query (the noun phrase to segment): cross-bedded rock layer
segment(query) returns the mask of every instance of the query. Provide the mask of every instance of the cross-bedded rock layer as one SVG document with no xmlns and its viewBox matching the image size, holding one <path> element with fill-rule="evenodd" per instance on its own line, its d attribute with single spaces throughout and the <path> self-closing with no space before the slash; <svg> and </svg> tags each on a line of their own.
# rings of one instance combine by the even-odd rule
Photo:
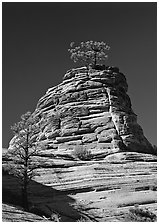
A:
<svg viewBox="0 0 159 224">
<path fill-rule="evenodd" d="M 134 207 L 137 203 L 143 209 L 147 208 L 156 215 L 157 213 L 157 167 L 156 156 L 144 153 L 128 152 L 115 153 L 106 157 L 105 159 L 88 161 L 75 161 L 59 158 L 55 158 L 52 156 L 52 149 L 48 149 L 33 157 L 33 162 L 39 167 L 36 171 L 36 175 L 30 183 L 28 193 L 29 202 L 34 205 L 41 214 L 47 217 L 51 217 L 51 211 L 58 213 L 61 217 L 61 221 L 66 222 L 76 221 L 83 217 L 85 221 L 108 222 L 127 221 L 126 217 L 129 213 L 129 209 Z M 4 192 L 10 192 L 10 195 L 17 196 L 21 194 L 21 189 L 18 183 L 18 179 L 10 175 L 3 175 L 3 188 Z M 4 171 L 8 166 L 8 164 L 15 162 L 8 159 L 7 150 L 3 150 L 3 167 Z M 10 211 L 6 212 L 4 208 L 3 215 L 4 222 L 6 220 L 11 216 Z M 37 218 L 38 217 L 34 217 L 36 222 Z"/>
<path fill-rule="evenodd" d="M 129 213 L 129 209 L 138 204 L 143 208 L 147 208 L 151 211 L 156 214 L 157 207 L 156 203 L 157 199 L 156 174 L 157 164 L 155 155 L 149 155 L 154 153 L 153 147 L 144 136 L 142 129 L 137 123 L 137 117 L 132 110 L 130 98 L 127 94 L 128 88 L 124 74 L 120 73 L 118 68 L 112 67 L 106 67 L 102 70 L 89 69 L 84 68 L 73 69 L 67 72 L 62 83 L 48 90 L 44 96 L 40 99 L 34 112 L 34 116 L 39 116 L 42 127 L 41 132 L 34 136 L 42 142 L 45 142 L 48 147 L 39 151 L 32 159 L 33 164 L 37 166 L 37 174 L 30 183 L 28 196 L 29 202 L 34 204 L 47 217 L 51 216 L 52 211 L 57 212 L 60 216 L 62 221 L 66 222 L 81 220 L 81 217 L 88 221 L 95 221 L 100 222 L 111 221 L 126 221 L 126 217 Z M 15 195 L 20 194 L 21 190 L 16 179 L 9 175 L 3 175 L 3 189 Z M 73 160 L 72 151 L 80 147 L 90 150 L 93 156 L 91 161 L 87 161 Z M 13 158 L 8 157 L 7 150 L 3 150 L 3 170 L 7 169 L 8 165 L 14 163 Z M 4 210 L 3 216 L 6 221 L 6 214 Z M 10 146 L 14 147 L 11 139 Z"/>
<path fill-rule="evenodd" d="M 44 96 L 40 99 L 34 112 L 35 116 L 39 116 L 43 125 L 41 132 L 36 137 L 48 144 L 48 148 L 53 148 L 56 155 L 72 155 L 72 151 L 78 146 L 85 148 L 90 150 L 94 158 L 107 156 L 107 155 L 121 151 L 132 151 L 148 153 L 154 153 L 153 148 L 146 138 L 144 136 L 142 129 L 137 122 L 137 117 L 131 107 L 131 102 L 129 97 L 127 94 L 128 87 L 125 76 L 121 73 L 117 67 L 111 67 L 107 66 L 102 70 L 89 69 L 88 71 L 85 67 L 70 70 L 65 74 L 62 83 L 49 89 Z"/>
</svg>

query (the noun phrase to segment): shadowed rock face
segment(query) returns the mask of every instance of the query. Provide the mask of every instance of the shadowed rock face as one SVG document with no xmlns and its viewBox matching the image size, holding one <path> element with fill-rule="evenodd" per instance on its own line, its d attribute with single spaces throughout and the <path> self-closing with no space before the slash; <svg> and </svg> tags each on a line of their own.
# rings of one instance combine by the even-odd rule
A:
<svg viewBox="0 0 159 224">
<path fill-rule="evenodd" d="M 119 152 L 120 151 L 133 151 L 153 154 L 153 148 L 146 138 L 144 137 L 142 129 L 137 123 L 137 117 L 132 110 L 130 98 L 127 94 L 128 87 L 125 76 L 115 67 L 105 67 L 104 70 L 100 70 L 90 69 L 89 71 L 84 67 L 81 68 L 71 69 L 65 74 L 62 83 L 49 89 L 46 93 L 39 101 L 34 114 L 40 117 L 42 125 L 42 129 L 37 138 L 46 143 L 50 149 L 54 149 L 55 154 L 60 155 L 71 155 L 75 147 L 79 145 L 90 150 L 94 157 L 104 157 L 110 154 Z"/>
</svg>

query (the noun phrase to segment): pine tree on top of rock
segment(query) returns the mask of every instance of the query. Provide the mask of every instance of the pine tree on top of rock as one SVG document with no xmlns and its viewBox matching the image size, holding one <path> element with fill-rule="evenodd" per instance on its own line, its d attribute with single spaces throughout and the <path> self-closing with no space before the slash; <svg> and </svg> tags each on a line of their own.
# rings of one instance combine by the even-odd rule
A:
<svg viewBox="0 0 159 224">
<path fill-rule="evenodd" d="M 91 66 L 92 68 L 96 68 L 98 62 L 99 63 L 101 61 L 105 61 L 108 57 L 107 52 L 110 48 L 105 42 L 101 41 L 102 42 L 97 41 L 93 41 L 91 40 L 92 41 L 81 42 L 79 46 L 75 46 L 75 43 L 73 42 L 71 42 L 70 47 L 72 48 L 68 49 L 68 50 L 71 55 L 71 58 L 75 63 L 79 61 L 80 62 L 82 62 L 88 69 L 88 66 Z"/>
</svg>

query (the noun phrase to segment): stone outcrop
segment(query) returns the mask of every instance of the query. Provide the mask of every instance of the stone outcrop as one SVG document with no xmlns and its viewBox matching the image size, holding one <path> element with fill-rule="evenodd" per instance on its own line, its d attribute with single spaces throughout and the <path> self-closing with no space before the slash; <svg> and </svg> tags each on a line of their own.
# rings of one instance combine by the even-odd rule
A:
<svg viewBox="0 0 159 224">
<path fill-rule="evenodd" d="M 132 207 L 137 204 L 142 208 L 147 208 L 156 215 L 157 213 L 157 164 L 156 159 L 158 158 L 154 155 L 132 152 L 122 152 L 113 154 L 106 157 L 105 159 L 88 161 L 74 161 L 66 159 L 51 157 L 52 153 L 52 149 L 43 151 L 38 155 L 33 158 L 34 162 L 38 164 L 37 174 L 30 183 L 29 188 L 29 202 L 35 205 L 38 210 L 40 210 L 43 215 L 48 218 L 52 215 L 51 211 L 59 214 L 62 222 L 70 222 L 85 219 L 85 221 L 100 222 L 126 221 L 126 217 Z M 9 175 L 3 175 L 3 190 L 17 196 L 21 194 L 21 190 L 17 179 Z M 8 161 L 6 152 L 4 150 L 3 159 L 3 170 L 13 161 Z M 4 209 L 3 217 L 6 219 L 6 213 Z"/>
<path fill-rule="evenodd" d="M 144 136 L 142 129 L 137 122 L 137 117 L 132 109 L 130 99 L 127 94 L 128 86 L 124 75 L 115 67 L 102 67 L 98 66 L 99 70 L 91 69 L 88 71 L 85 67 L 70 70 L 64 75 L 63 82 L 57 86 L 50 88 L 43 97 L 41 97 L 33 114 L 39 117 L 42 128 L 35 138 L 46 144 L 46 148 L 40 150 L 32 159 L 33 164 L 37 166 L 36 174 L 30 183 L 28 195 L 29 203 L 35 205 L 35 207 L 43 216 L 49 218 L 52 214 L 59 214 L 62 222 L 83 221 L 81 220 L 96 222 L 121 221 L 125 221 L 130 208 L 137 204 L 142 208 L 147 208 L 156 215 L 157 211 L 157 157 L 152 146 Z M 13 195 L 21 195 L 21 190 L 17 178 L 3 172 L 3 192 L 9 192 Z M 74 149 L 88 149 L 91 153 L 91 159 L 88 161 L 82 161 L 74 157 Z M 14 158 L 10 158 L 7 149 L 3 149 L 3 171 L 7 170 L 9 165 L 14 164 Z M 4 221 L 9 220 L 4 209 L 3 213 Z M 10 148 L 13 147 L 13 139 L 10 143 Z M 36 221 L 39 217 L 34 217 Z M 42 217 L 39 221 L 43 221 Z"/>
<path fill-rule="evenodd" d="M 69 70 L 64 76 L 62 83 L 49 89 L 46 93 L 39 101 L 34 114 L 41 119 L 42 129 L 37 138 L 46 143 L 49 149 L 54 149 L 54 154 L 59 155 L 72 155 L 72 151 L 79 145 L 83 148 L 89 149 L 94 157 L 105 157 L 110 154 L 125 151 L 130 151 L 148 153 L 154 153 L 153 147 L 144 136 L 142 128 L 137 124 L 137 116 L 133 111 L 131 105 L 131 101 L 127 93 L 128 87 L 125 76 L 121 73 L 117 67 L 110 67 L 108 66 L 101 70 L 90 69 L 89 71 L 84 67 Z"/>
</svg>

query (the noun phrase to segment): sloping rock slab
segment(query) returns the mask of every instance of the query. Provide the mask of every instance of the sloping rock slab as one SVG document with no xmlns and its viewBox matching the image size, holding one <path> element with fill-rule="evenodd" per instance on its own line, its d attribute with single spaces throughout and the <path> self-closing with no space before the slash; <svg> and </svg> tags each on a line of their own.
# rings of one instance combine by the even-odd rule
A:
<svg viewBox="0 0 159 224">
<path fill-rule="evenodd" d="M 119 162 L 123 163 L 124 161 L 126 162 L 131 161 L 133 162 L 138 161 L 153 162 L 157 162 L 157 157 L 154 155 L 141 153 L 131 152 L 120 152 L 122 153 L 117 153 L 110 155 L 105 158 L 106 161 L 110 163 L 119 163 Z"/>
<path fill-rule="evenodd" d="M 93 161 L 77 161 L 67 160 L 60 158 L 55 158 L 47 157 L 47 154 L 43 154 L 34 159 L 38 161 L 39 167 L 37 170 L 37 175 L 31 183 L 29 190 L 29 199 L 31 203 L 36 205 L 44 214 L 48 214 L 48 218 L 51 213 L 49 215 L 48 205 L 52 212 L 57 212 L 62 217 L 61 221 L 75 221 L 80 220 L 83 216 L 87 221 L 108 222 L 119 221 L 124 219 L 130 208 L 136 204 L 143 208 L 147 208 L 156 215 L 157 211 L 157 167 L 156 156 L 147 155 L 147 154 L 125 152 L 119 154 L 117 153 L 111 156 L 107 156 L 105 160 Z M 17 195 L 18 190 L 17 183 L 13 181 L 11 177 L 4 176 L 3 181 L 3 187 Z M 3 167 L 7 166 L 8 160 L 3 161 Z"/>
<path fill-rule="evenodd" d="M 11 205 L 6 204 L 2 204 L 2 221 L 5 222 L 42 222 L 46 221 L 46 220 L 39 216 L 28 212 L 26 212 L 22 210 Z"/>
</svg>

